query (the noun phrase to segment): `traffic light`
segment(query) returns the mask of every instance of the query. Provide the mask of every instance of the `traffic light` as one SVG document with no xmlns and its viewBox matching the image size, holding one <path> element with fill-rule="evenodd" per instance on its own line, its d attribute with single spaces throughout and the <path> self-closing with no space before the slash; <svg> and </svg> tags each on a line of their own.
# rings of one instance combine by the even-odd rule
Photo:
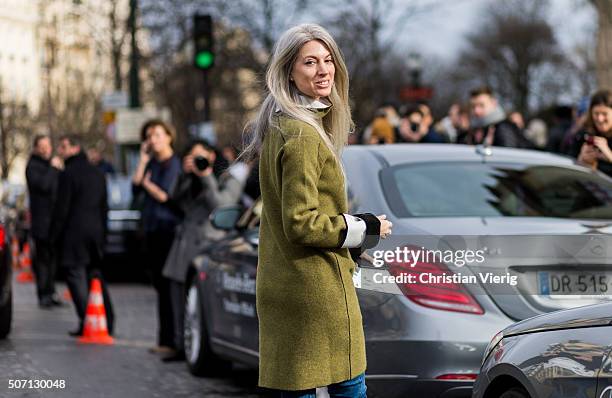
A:
<svg viewBox="0 0 612 398">
<path fill-rule="evenodd" d="M 214 51 L 213 28 L 212 19 L 210 15 L 202 15 L 196 14 L 194 17 L 193 31 L 194 47 L 194 63 L 197 68 L 204 70 L 211 69 L 214 65 L 215 56 Z"/>
</svg>

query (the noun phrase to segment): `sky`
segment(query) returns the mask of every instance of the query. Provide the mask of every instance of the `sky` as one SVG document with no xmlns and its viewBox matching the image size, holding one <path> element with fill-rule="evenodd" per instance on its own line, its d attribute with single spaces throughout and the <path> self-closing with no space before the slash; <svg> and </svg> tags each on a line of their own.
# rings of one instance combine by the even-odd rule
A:
<svg viewBox="0 0 612 398">
<path fill-rule="evenodd" d="M 478 24 L 478 19 L 482 8 L 494 2 L 504 0 L 445 0 L 434 11 L 423 13 L 414 17 L 408 22 L 404 32 L 405 38 L 401 38 L 401 46 L 406 46 L 407 50 L 414 49 L 422 54 L 426 59 L 428 55 L 433 55 L 437 58 L 452 59 L 464 43 L 464 36 L 475 29 Z M 587 40 L 596 27 L 596 16 L 591 7 L 585 4 L 587 0 L 550 0 L 550 21 L 555 29 L 556 36 L 560 44 L 567 49 L 572 47 L 578 42 Z"/>
</svg>

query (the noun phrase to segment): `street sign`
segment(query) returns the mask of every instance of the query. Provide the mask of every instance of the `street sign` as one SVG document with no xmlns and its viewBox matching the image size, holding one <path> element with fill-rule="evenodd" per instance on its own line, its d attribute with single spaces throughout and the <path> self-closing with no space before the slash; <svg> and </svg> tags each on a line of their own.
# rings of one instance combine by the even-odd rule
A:
<svg viewBox="0 0 612 398">
<path fill-rule="evenodd" d="M 147 108 L 143 109 L 121 109 L 117 111 L 116 116 L 115 138 L 117 143 L 124 144 L 136 144 L 140 143 L 140 129 L 147 120 L 157 118 L 167 121 L 170 119 L 170 111 L 166 108 L 160 110 L 152 108 Z"/>
<path fill-rule="evenodd" d="M 429 100 L 433 97 L 434 91 L 432 87 L 422 86 L 418 87 L 410 86 L 404 86 L 400 88 L 399 96 L 402 101 L 409 102 L 415 102 L 420 101 Z"/>
<path fill-rule="evenodd" d="M 102 107 L 104 111 L 110 111 L 122 108 L 127 108 L 129 104 L 129 100 L 127 92 L 111 92 L 105 93 L 102 97 Z"/>
</svg>

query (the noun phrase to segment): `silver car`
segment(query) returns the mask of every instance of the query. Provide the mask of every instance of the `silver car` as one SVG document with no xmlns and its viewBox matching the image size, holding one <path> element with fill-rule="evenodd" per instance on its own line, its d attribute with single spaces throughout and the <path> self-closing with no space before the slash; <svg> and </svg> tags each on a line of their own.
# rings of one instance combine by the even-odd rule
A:
<svg viewBox="0 0 612 398">
<path fill-rule="evenodd" d="M 607 252 L 606 234 L 612 232 L 612 180 L 574 163 L 572 159 L 536 151 L 435 144 L 406 145 L 350 146 L 343 155 L 351 213 L 369 212 L 386 215 L 393 223 L 393 235 L 362 256 L 354 280 L 358 290 L 365 331 L 368 363 L 366 374 L 369 397 L 470 397 L 486 346 L 493 336 L 513 322 L 543 313 L 606 300 L 605 290 L 612 281 L 612 257 Z M 237 208 L 219 209 L 213 219 L 218 226 L 233 230 L 194 260 L 187 281 L 186 347 L 189 366 L 194 373 L 219 366 L 217 361 L 233 360 L 257 366 L 257 323 L 254 292 L 257 258 L 257 216 L 241 220 L 236 229 Z M 401 257 L 407 251 L 433 252 L 433 258 Z M 451 253 L 455 258 L 437 258 L 436 253 Z M 581 288 L 592 278 L 598 283 Z M 467 252 L 477 253 L 468 259 Z"/>
</svg>

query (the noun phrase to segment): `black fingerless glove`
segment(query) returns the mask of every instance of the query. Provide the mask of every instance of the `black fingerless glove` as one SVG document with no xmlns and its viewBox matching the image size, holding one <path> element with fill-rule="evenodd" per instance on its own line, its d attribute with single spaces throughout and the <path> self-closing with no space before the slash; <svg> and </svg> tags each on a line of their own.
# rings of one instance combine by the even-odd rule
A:
<svg viewBox="0 0 612 398">
<path fill-rule="evenodd" d="M 364 213 L 362 214 L 354 214 L 355 217 L 358 217 L 363 220 L 366 224 L 365 238 L 364 239 L 361 246 L 356 248 L 350 248 L 349 251 L 353 260 L 356 261 L 365 250 L 375 247 L 379 243 L 380 237 L 380 231 L 381 223 L 379 219 L 373 214 L 369 213 Z"/>
</svg>

